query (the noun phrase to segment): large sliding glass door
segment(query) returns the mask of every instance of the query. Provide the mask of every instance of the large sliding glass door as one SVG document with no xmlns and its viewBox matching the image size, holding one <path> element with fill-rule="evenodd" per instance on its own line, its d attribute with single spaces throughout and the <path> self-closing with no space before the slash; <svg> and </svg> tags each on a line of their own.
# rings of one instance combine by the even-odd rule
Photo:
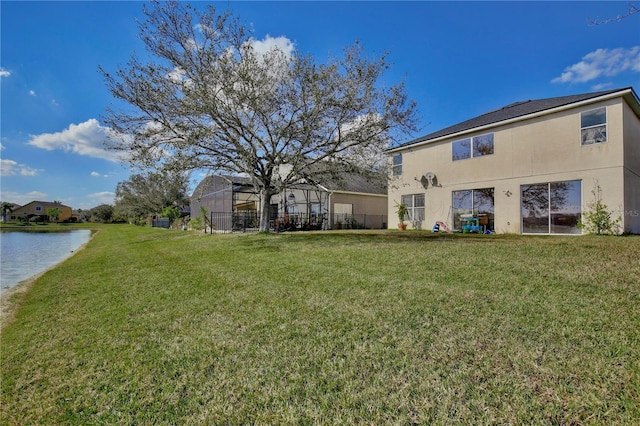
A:
<svg viewBox="0 0 640 426">
<path fill-rule="evenodd" d="M 581 230 L 577 227 L 581 214 L 581 181 L 575 180 L 521 186 L 521 202 L 522 232 L 529 234 L 580 234 Z"/>
<path fill-rule="evenodd" d="M 455 230 L 462 230 L 462 222 L 464 218 L 473 217 L 478 218 L 480 224 L 484 230 L 494 230 L 494 188 L 482 188 L 484 189 L 465 190 L 452 192 L 453 220 L 453 226 Z"/>
</svg>

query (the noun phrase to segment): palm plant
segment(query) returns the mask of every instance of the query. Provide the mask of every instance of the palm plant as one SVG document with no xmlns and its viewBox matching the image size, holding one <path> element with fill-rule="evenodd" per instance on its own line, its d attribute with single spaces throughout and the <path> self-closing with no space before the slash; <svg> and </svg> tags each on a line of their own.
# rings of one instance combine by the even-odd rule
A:
<svg viewBox="0 0 640 426">
<path fill-rule="evenodd" d="M 0 209 L 1 208 L 2 210 L 2 215 L 3 223 L 6 223 L 7 221 L 7 212 L 13 212 L 13 205 L 10 203 L 6 202 L 2 202 Z"/>
</svg>

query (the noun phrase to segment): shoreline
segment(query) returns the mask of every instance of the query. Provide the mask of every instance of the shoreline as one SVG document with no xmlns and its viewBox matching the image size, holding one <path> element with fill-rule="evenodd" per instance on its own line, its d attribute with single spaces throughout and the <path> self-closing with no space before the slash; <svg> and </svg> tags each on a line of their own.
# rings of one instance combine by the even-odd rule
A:
<svg viewBox="0 0 640 426">
<path fill-rule="evenodd" d="M 97 232 L 92 231 L 87 242 L 79 246 L 58 262 L 45 270 L 35 275 L 20 281 L 14 285 L 1 289 L 0 296 L 0 330 L 12 322 L 24 299 L 38 279 L 51 270 L 61 265 L 87 246 Z"/>
</svg>

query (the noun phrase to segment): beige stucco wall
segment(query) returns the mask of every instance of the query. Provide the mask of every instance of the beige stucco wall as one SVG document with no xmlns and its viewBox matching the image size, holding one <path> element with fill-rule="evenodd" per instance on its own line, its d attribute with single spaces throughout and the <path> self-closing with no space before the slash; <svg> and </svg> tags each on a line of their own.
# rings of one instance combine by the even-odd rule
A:
<svg viewBox="0 0 640 426">
<path fill-rule="evenodd" d="M 330 197 L 331 209 L 331 213 L 334 213 L 335 204 L 352 204 L 353 208 L 352 213 L 357 221 L 365 227 L 378 229 L 383 227 L 388 224 L 387 209 L 388 199 L 386 195 L 353 193 L 345 192 L 333 192 Z"/>
<path fill-rule="evenodd" d="M 624 207 L 620 213 L 624 223 L 624 228 L 626 232 L 640 233 L 640 120 L 638 117 L 626 103 L 623 110 L 624 130 L 624 177 L 625 184 Z"/>
<path fill-rule="evenodd" d="M 640 128 L 637 118 L 621 97 L 601 102 L 467 134 L 461 134 L 433 143 L 403 150 L 403 174 L 389 182 L 389 200 L 387 208 L 390 228 L 396 227 L 398 220 L 395 213 L 395 203 L 400 201 L 402 195 L 425 193 L 425 220 L 421 227 L 428 229 L 438 220 L 452 225 L 452 191 L 495 187 L 495 231 L 502 233 L 521 233 L 520 185 L 572 180 L 582 180 L 582 210 L 593 198 L 591 192 L 597 182 L 601 187 L 602 200 L 613 210 L 630 204 L 638 206 L 638 177 L 632 170 L 638 165 L 637 134 Z M 580 112 L 607 106 L 607 142 L 581 147 L 580 128 Z M 452 162 L 452 141 L 494 132 L 494 154 Z M 424 189 L 418 178 L 429 171 L 435 173 L 440 186 Z M 635 148 L 623 145 L 623 136 L 628 141 L 636 137 Z M 635 165 L 624 170 L 625 153 Z M 636 224 L 626 231 L 640 232 Z M 625 196 L 625 178 L 628 182 Z"/>
<path fill-rule="evenodd" d="M 331 197 L 331 203 L 333 204 L 338 203 L 353 204 L 353 215 L 360 215 L 365 214 L 370 215 L 387 215 L 387 195 L 364 194 L 352 193 L 334 192 Z"/>
</svg>

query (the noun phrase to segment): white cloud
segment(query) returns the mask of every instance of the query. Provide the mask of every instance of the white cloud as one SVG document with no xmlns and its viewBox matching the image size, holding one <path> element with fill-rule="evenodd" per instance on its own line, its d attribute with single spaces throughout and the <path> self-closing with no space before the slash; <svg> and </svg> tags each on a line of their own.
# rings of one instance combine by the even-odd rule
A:
<svg viewBox="0 0 640 426">
<path fill-rule="evenodd" d="M 35 91 L 34 90 L 30 90 L 29 93 L 29 95 L 35 97 L 36 95 Z"/>
<path fill-rule="evenodd" d="M 115 193 L 106 191 L 105 192 L 101 192 L 90 194 L 86 197 L 96 204 L 97 205 L 102 204 L 113 204 L 115 200 Z"/>
<path fill-rule="evenodd" d="M 583 83 L 593 80 L 602 76 L 609 77 L 615 76 L 625 71 L 629 71 L 640 72 L 640 46 L 635 46 L 631 48 L 598 49 L 585 55 L 581 61 L 566 68 L 562 74 L 551 81 L 554 83 Z"/>
<path fill-rule="evenodd" d="M 94 177 L 99 177 L 100 175 L 100 173 L 93 171 L 92 171 L 90 175 Z"/>
<path fill-rule="evenodd" d="M 103 159 L 114 162 L 120 162 L 122 157 L 122 153 L 105 150 L 104 143 L 109 140 L 117 137 L 114 131 L 106 127 L 101 126 L 96 119 L 91 119 L 79 124 L 72 124 L 66 129 L 60 132 L 54 133 L 46 133 L 38 135 L 31 135 L 31 139 L 28 144 L 34 146 L 50 151 L 55 150 L 62 150 L 66 152 L 72 152 L 80 155 Z"/>
<path fill-rule="evenodd" d="M 614 86 L 613 83 L 609 82 L 607 83 L 596 84 L 590 88 L 594 91 L 599 91 L 611 89 Z"/>
<path fill-rule="evenodd" d="M 177 84 L 182 83 L 189 80 L 186 76 L 186 71 L 183 69 L 179 67 L 175 67 L 172 71 L 167 74 L 167 78 L 172 82 Z"/>
<path fill-rule="evenodd" d="M 23 164 L 20 164 L 15 161 L 7 159 L 0 159 L 0 176 L 14 176 L 18 175 L 23 176 L 37 176 L 38 170 L 27 166 Z"/>
<path fill-rule="evenodd" d="M 0 193 L 0 199 L 3 201 L 15 203 L 20 205 L 24 205 L 32 201 L 41 201 L 47 199 L 47 194 L 37 191 L 32 191 L 28 193 L 23 194 L 14 192 L 4 192 L 4 191 Z"/>
<path fill-rule="evenodd" d="M 12 74 L 10 72 L 1 67 L 0 68 L 0 77 L 8 77 Z"/>
<path fill-rule="evenodd" d="M 263 55 L 275 48 L 277 48 L 283 52 L 287 58 L 290 58 L 292 54 L 295 49 L 294 44 L 286 37 L 282 36 L 276 37 L 272 37 L 267 34 L 264 40 L 251 40 L 254 51 L 260 55 Z"/>
</svg>

